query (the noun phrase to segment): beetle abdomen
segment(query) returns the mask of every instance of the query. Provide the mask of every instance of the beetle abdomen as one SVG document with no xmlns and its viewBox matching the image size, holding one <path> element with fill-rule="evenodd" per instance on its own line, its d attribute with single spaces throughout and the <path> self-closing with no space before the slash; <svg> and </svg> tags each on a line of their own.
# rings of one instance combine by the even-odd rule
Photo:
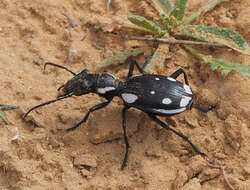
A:
<svg viewBox="0 0 250 190">
<path fill-rule="evenodd" d="M 159 75 L 140 75 L 142 76 L 137 76 L 130 79 L 124 83 L 124 87 L 120 94 L 125 104 L 129 106 L 135 107 L 149 113 L 154 113 L 160 115 L 172 115 L 180 113 L 184 111 L 189 107 L 192 102 L 194 96 L 189 86 L 178 81 L 172 78 Z"/>
</svg>

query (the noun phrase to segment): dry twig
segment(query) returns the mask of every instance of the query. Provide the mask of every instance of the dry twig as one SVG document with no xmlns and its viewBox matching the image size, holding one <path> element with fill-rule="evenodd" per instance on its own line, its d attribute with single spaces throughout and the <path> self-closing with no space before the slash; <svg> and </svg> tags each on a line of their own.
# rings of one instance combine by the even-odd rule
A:
<svg viewBox="0 0 250 190">
<path fill-rule="evenodd" d="M 125 38 L 130 40 L 134 40 L 149 41 L 164 43 L 173 44 L 178 44 L 195 45 L 203 46 L 216 47 L 224 48 L 228 46 L 226 46 L 222 44 L 213 43 L 205 42 L 194 41 L 184 40 L 169 39 L 161 38 L 152 38 L 135 36 L 131 36 L 125 35 Z"/>
<path fill-rule="evenodd" d="M 106 8 L 108 12 L 109 11 L 109 7 L 110 7 L 111 0 L 107 0 Z"/>
<path fill-rule="evenodd" d="M 16 135 L 10 140 L 13 141 L 20 139 L 19 138 L 19 137 L 24 138 L 24 136 L 20 135 L 17 127 L 16 128 Z"/>
<path fill-rule="evenodd" d="M 221 170 L 225 181 L 227 185 L 231 190 L 235 190 L 235 189 L 230 183 L 226 175 L 225 170 L 225 166 L 220 165 L 216 165 L 212 164 L 207 161 L 208 166 L 213 167 L 211 168 L 216 168 Z"/>
<path fill-rule="evenodd" d="M 35 60 L 33 60 L 33 63 L 39 66 L 43 64 L 44 63 L 39 62 Z"/>
<path fill-rule="evenodd" d="M 74 28 L 78 26 L 78 25 L 73 22 L 73 21 L 67 14 L 63 13 L 61 14 L 66 17 L 71 27 Z"/>
<path fill-rule="evenodd" d="M 100 50 L 104 51 L 104 47 L 102 47 L 98 45 L 95 43 L 93 43 L 92 46 L 98 50 Z"/>
<path fill-rule="evenodd" d="M 88 28 L 85 34 L 80 41 L 84 41 L 88 35 L 89 31 L 89 30 Z"/>
<path fill-rule="evenodd" d="M 0 103 L 0 108 L 3 110 L 15 109 L 18 108 L 18 105 L 13 105 Z"/>
</svg>

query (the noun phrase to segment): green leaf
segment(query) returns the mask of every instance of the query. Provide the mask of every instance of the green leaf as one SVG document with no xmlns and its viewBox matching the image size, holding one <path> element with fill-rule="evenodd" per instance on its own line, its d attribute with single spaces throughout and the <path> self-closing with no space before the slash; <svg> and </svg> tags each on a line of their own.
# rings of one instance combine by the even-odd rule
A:
<svg viewBox="0 0 250 190">
<path fill-rule="evenodd" d="M 150 30 L 147 29 L 143 27 L 132 24 L 124 24 L 123 27 L 134 29 L 142 32 L 153 34 L 156 34 Z"/>
<path fill-rule="evenodd" d="M 172 2 L 169 0 L 157 0 L 164 11 L 165 12 L 170 14 L 171 13 L 173 9 Z"/>
<path fill-rule="evenodd" d="M 160 15 L 163 14 L 170 14 L 172 12 L 173 8 L 173 6 L 171 0 L 147 0 L 158 12 Z"/>
<path fill-rule="evenodd" d="M 196 13 L 194 13 L 187 18 L 185 19 L 184 20 L 181 25 L 185 26 L 185 25 L 189 24 L 193 21 L 199 16 L 203 13 L 203 14 L 209 11 L 215 7 L 216 6 L 224 2 L 227 2 L 231 0 L 210 0 L 206 3 L 208 4 L 206 4 L 199 9 Z"/>
<path fill-rule="evenodd" d="M 187 0 L 175 0 L 175 4 L 174 9 L 171 13 L 171 15 L 173 15 L 177 20 L 182 21 L 182 19 L 183 19 L 186 7 Z"/>
<path fill-rule="evenodd" d="M 103 66 L 108 66 L 118 62 L 120 63 L 124 63 L 128 58 L 133 56 L 137 56 L 143 53 L 144 53 L 145 49 L 141 48 L 135 48 L 131 49 L 128 49 L 123 52 L 116 52 L 112 54 L 115 56 L 109 57 L 108 57 L 101 62 L 100 64 Z"/>
<path fill-rule="evenodd" d="M 171 31 L 172 28 L 176 28 L 178 26 L 176 20 L 173 19 L 173 17 L 165 16 L 167 15 L 163 14 L 160 16 L 163 22 L 167 27 L 168 31 Z"/>
<path fill-rule="evenodd" d="M 0 110 L 0 116 L 4 121 L 7 125 L 11 124 L 9 122 L 2 112 Z"/>
<path fill-rule="evenodd" d="M 223 44 L 233 49 L 242 53 L 250 55 L 250 48 L 248 44 L 242 36 L 238 33 L 232 30 L 227 28 L 222 28 L 217 26 L 213 26 L 193 25 L 188 25 L 183 27 L 182 35 L 184 35 L 192 37 L 200 40 L 217 43 Z"/>
<path fill-rule="evenodd" d="M 165 33 L 165 31 L 161 29 L 161 27 L 157 24 L 149 20 L 144 17 L 136 15 L 128 15 L 128 20 L 134 24 L 138 26 L 139 27 L 133 27 L 133 28 L 141 30 L 143 30 L 144 27 L 144 31 L 146 31 L 156 35 L 164 35 Z M 126 24 L 125 26 L 127 26 Z"/>
<path fill-rule="evenodd" d="M 92 28 L 97 31 L 98 30 L 101 28 L 101 24 L 97 24 Z"/>
<path fill-rule="evenodd" d="M 234 71 L 241 75 L 242 76 L 246 76 L 250 78 L 250 66 L 245 66 L 241 65 L 238 63 L 228 62 L 224 62 L 223 60 L 202 54 L 197 50 L 193 48 L 185 46 L 189 51 L 201 59 L 207 64 L 211 64 L 210 65 L 211 70 L 215 70 L 219 68 L 223 69 L 222 70 L 222 74 L 225 75 L 227 75 L 229 72 Z"/>
<path fill-rule="evenodd" d="M 158 48 L 154 53 L 152 57 L 149 62 L 144 69 L 144 72 L 148 74 L 152 74 L 155 70 L 154 68 L 157 63 L 156 64 L 157 61 L 159 52 L 158 51 L 157 52 Z"/>
</svg>

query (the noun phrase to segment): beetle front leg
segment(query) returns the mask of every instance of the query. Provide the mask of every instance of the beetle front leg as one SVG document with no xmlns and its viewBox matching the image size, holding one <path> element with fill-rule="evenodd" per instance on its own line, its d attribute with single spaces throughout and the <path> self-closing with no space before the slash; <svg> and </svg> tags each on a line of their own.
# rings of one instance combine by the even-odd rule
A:
<svg viewBox="0 0 250 190">
<path fill-rule="evenodd" d="M 106 101 L 108 102 L 103 102 L 92 107 L 91 107 L 82 120 L 74 126 L 70 128 L 69 128 L 65 131 L 69 132 L 74 130 L 80 126 L 82 124 L 86 122 L 90 114 L 90 113 L 103 108 L 109 104 L 112 100 L 113 99 Z"/>
<path fill-rule="evenodd" d="M 128 156 L 129 146 L 130 148 L 129 144 L 126 130 L 126 111 L 130 108 L 128 107 L 124 107 L 122 111 L 122 121 L 123 119 L 122 123 L 123 131 L 124 139 L 126 147 L 124 158 L 122 164 L 121 169 L 122 171 L 125 167 L 127 162 Z"/>
<path fill-rule="evenodd" d="M 151 119 L 160 125 L 165 129 L 169 130 L 173 132 L 177 135 L 179 136 L 189 143 L 194 150 L 196 152 L 202 156 L 207 156 L 207 155 L 199 150 L 189 139 L 189 138 L 182 133 L 177 131 L 174 129 L 170 127 L 162 121 L 159 119 L 153 114 L 148 114 Z"/>
<path fill-rule="evenodd" d="M 170 77 L 175 79 L 181 74 L 185 75 L 184 76 L 184 79 L 186 84 L 189 85 L 187 75 L 183 69 L 181 68 L 179 69 L 172 74 L 171 73 Z"/>
</svg>

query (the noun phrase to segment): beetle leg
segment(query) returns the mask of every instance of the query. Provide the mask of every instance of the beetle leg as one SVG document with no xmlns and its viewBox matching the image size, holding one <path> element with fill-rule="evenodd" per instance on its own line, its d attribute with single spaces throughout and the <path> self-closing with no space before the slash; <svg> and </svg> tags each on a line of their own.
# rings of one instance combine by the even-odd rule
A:
<svg viewBox="0 0 250 190">
<path fill-rule="evenodd" d="M 122 124 L 123 130 L 124 139 L 126 147 L 126 149 L 124 157 L 121 168 L 122 171 L 125 168 L 128 157 L 129 146 L 130 148 L 129 144 L 126 130 L 126 111 L 130 108 L 128 107 L 124 107 L 122 111 L 122 120 L 123 120 Z"/>
<path fill-rule="evenodd" d="M 143 66 L 143 68 L 142 68 L 140 67 L 136 61 L 132 59 L 130 63 L 130 66 L 127 78 L 128 80 L 133 74 L 135 64 L 140 73 L 144 74 L 144 73 L 143 69 L 145 66 Z M 147 64 L 147 61 L 146 61 L 144 65 L 146 64 Z"/>
<path fill-rule="evenodd" d="M 35 109 L 36 109 L 43 106 L 50 104 L 63 99 L 70 97 L 73 95 L 73 91 L 72 93 L 62 96 L 60 96 L 57 98 L 53 100 L 48 101 L 38 105 L 32 108 L 28 111 L 27 111 L 23 117 L 23 119 L 25 119 L 29 113 Z"/>
<path fill-rule="evenodd" d="M 184 76 L 185 82 L 188 86 L 189 85 L 186 73 L 185 72 L 181 67 L 180 69 L 179 69 L 172 74 L 171 73 L 170 77 L 175 79 L 181 74 L 185 75 Z"/>
<path fill-rule="evenodd" d="M 192 104 L 191 108 L 195 108 L 203 112 L 207 112 L 216 108 L 216 105 L 214 105 L 207 107 L 201 107 L 197 105 L 193 104 Z"/>
<path fill-rule="evenodd" d="M 207 156 L 207 155 L 199 150 L 189 139 L 189 138 L 182 133 L 170 127 L 162 121 L 159 119 L 153 114 L 148 114 L 151 119 L 160 125 L 167 130 L 169 130 L 173 132 L 177 135 L 179 136 L 189 143 L 194 150 L 196 152 L 202 156 Z"/>
<path fill-rule="evenodd" d="M 69 132 L 74 130 L 80 126 L 81 124 L 86 122 L 90 114 L 90 113 L 103 108 L 108 105 L 111 101 L 113 99 L 106 101 L 108 102 L 103 102 L 92 107 L 91 107 L 82 120 L 74 126 L 70 128 L 69 128 L 65 131 Z"/>
</svg>

